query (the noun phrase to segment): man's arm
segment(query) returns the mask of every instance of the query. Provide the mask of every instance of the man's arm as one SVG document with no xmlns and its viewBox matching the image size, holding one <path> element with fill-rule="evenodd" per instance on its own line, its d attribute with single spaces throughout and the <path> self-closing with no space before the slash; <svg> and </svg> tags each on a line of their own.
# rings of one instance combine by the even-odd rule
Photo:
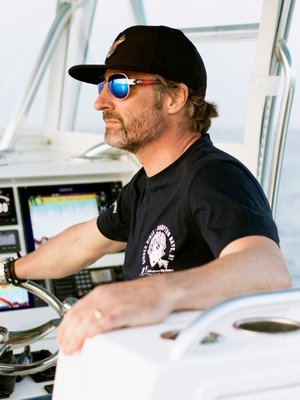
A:
<svg viewBox="0 0 300 400">
<path fill-rule="evenodd" d="M 70 354 L 79 349 L 86 338 L 102 332 L 123 327 L 151 324 L 160 322 L 171 312 L 177 310 L 198 310 L 205 309 L 227 298 L 257 291 L 264 291 L 287 288 L 291 286 L 290 278 L 280 250 L 275 242 L 268 238 L 260 236 L 249 236 L 235 241 L 226 246 L 221 253 L 219 258 L 203 266 L 183 271 L 140 278 L 133 281 L 98 286 L 82 299 L 75 304 L 65 317 L 59 329 L 58 341 L 65 353 Z M 98 320 L 99 313 L 95 314 L 95 310 L 100 310 L 102 317 Z"/>
<path fill-rule="evenodd" d="M 104 255 L 124 249 L 125 243 L 118 242 L 108 239 L 101 234 L 97 226 L 96 219 L 71 226 L 42 245 L 35 251 L 19 259 L 15 263 L 15 273 L 19 279 L 50 279 L 63 277 L 72 274 L 89 265 Z"/>
<path fill-rule="evenodd" d="M 235 241 L 226 246 L 221 253 L 219 258 L 200 268 L 195 268 L 191 270 L 188 278 L 183 280 L 182 290 L 176 297 L 176 305 L 178 309 L 200 308 L 204 309 L 210 307 L 219 302 L 232 297 L 258 291 L 266 291 L 287 288 L 291 286 L 291 280 L 284 259 L 280 250 L 276 243 L 272 240 L 266 237 L 258 236 L 249 236 Z M 174 287 L 178 286 L 179 282 L 175 283 L 175 279 L 180 279 L 178 275 L 174 279 Z M 194 279 L 198 283 L 198 287 L 193 283 Z M 182 279 L 185 272 L 180 272 Z"/>
</svg>

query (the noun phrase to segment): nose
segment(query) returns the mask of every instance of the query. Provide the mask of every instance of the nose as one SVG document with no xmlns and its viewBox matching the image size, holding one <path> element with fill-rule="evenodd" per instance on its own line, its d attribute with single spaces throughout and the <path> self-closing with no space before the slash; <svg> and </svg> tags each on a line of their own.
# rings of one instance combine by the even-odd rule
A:
<svg viewBox="0 0 300 400">
<path fill-rule="evenodd" d="M 114 108 L 113 99 L 107 87 L 107 84 L 104 84 L 104 86 L 102 90 L 97 97 L 94 102 L 94 106 L 95 110 L 99 110 L 99 111 L 103 110 L 112 109 Z"/>
</svg>

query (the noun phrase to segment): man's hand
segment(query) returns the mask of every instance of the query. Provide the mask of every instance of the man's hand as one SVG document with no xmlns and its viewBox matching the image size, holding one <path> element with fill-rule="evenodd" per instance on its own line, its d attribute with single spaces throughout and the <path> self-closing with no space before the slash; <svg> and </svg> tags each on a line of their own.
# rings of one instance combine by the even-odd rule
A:
<svg viewBox="0 0 300 400">
<path fill-rule="evenodd" d="M 74 305 L 66 315 L 60 325 L 57 338 L 58 342 L 65 354 L 71 354 L 81 348 L 85 339 L 93 336 L 98 333 L 113 330 L 119 328 L 157 323 L 162 321 L 172 310 L 172 300 L 166 289 L 164 275 L 140 278 L 133 281 L 123 282 L 98 286 Z"/>
</svg>

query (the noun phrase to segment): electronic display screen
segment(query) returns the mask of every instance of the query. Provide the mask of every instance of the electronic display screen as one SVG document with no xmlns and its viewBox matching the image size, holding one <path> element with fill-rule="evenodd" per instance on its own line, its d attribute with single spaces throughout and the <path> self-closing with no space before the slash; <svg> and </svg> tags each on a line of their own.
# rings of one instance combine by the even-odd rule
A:
<svg viewBox="0 0 300 400">
<path fill-rule="evenodd" d="M 34 306 L 33 301 L 33 295 L 28 292 L 25 289 L 11 285 L 4 286 L 0 286 L 0 311 L 7 311 L 19 309 L 30 308 Z"/>
<path fill-rule="evenodd" d="M 78 223 L 86 221 L 98 216 L 100 212 L 104 210 L 112 204 L 116 199 L 121 189 L 121 182 L 105 182 L 101 183 L 91 183 L 83 184 L 25 187 L 19 188 L 20 203 L 27 246 L 29 252 L 36 249 L 45 242 L 68 227 Z"/>
<path fill-rule="evenodd" d="M 12 246 L 16 245 L 16 236 L 12 231 L 9 231 L 5 232 L 0 232 L 0 247 L 5 246 Z"/>
<path fill-rule="evenodd" d="M 7 216 L 11 214 L 11 211 L 10 198 L 6 196 L 2 195 L 0 195 L 0 215 L 3 216 Z"/>
<path fill-rule="evenodd" d="M 16 230 L 0 230 L 0 255 L 1 253 L 5 254 L 6 253 L 20 251 L 20 247 L 18 231 Z"/>
<path fill-rule="evenodd" d="M 17 223 L 16 213 L 14 199 L 13 193 L 13 189 L 11 188 L 0 188 L 0 225 L 11 225 Z"/>
<path fill-rule="evenodd" d="M 34 245 L 34 249 L 37 249 L 40 245 L 68 227 L 77 223 L 83 222 L 92 218 L 98 215 L 98 208 L 96 194 L 94 193 L 84 193 L 78 194 L 68 193 L 70 194 L 53 195 L 47 196 L 49 195 L 30 196 L 28 200 L 29 213 L 32 229 Z"/>
</svg>

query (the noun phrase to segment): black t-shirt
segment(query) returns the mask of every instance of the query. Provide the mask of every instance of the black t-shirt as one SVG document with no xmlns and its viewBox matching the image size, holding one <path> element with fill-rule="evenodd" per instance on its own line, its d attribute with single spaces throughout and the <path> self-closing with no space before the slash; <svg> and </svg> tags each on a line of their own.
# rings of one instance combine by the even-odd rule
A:
<svg viewBox="0 0 300 400">
<path fill-rule="evenodd" d="M 259 184 L 249 170 L 236 159 L 213 146 L 207 133 L 198 140 L 178 159 L 164 170 L 148 179 L 143 168 L 139 170 L 129 183 L 123 189 L 117 202 L 99 216 L 97 223 L 102 234 L 110 239 L 127 242 L 123 271 L 125 278 L 132 279 L 140 276 L 181 270 L 202 265 L 218 257 L 223 248 L 231 242 L 239 238 L 251 235 L 262 235 L 270 238 L 279 243 L 277 229 L 267 200 Z"/>
</svg>

